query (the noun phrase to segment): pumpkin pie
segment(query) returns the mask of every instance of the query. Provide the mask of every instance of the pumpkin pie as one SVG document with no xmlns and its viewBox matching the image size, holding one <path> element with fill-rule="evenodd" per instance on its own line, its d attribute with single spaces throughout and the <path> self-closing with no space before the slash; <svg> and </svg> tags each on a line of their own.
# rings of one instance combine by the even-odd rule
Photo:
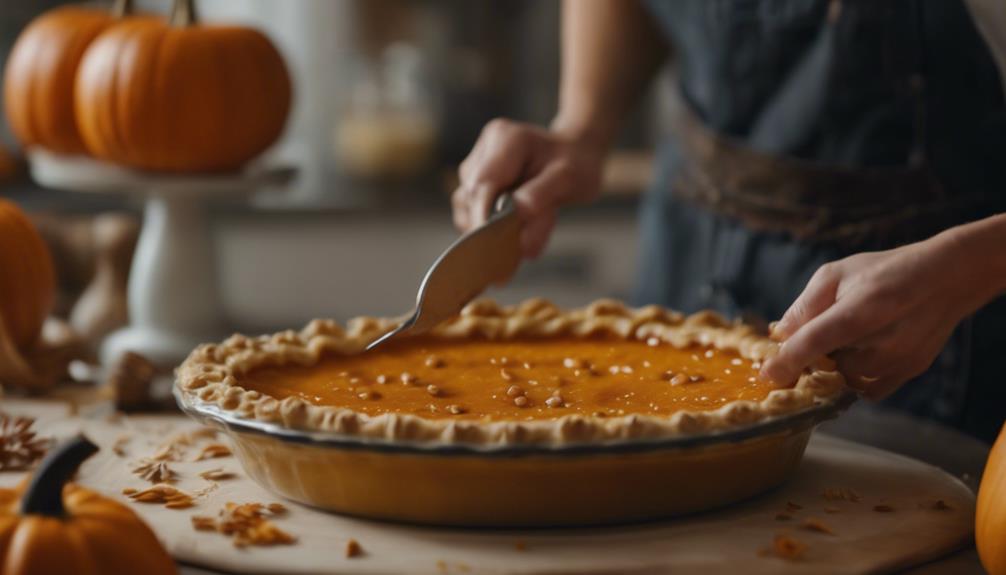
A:
<svg viewBox="0 0 1006 575">
<path fill-rule="evenodd" d="M 391 319 L 359 318 L 342 327 L 333 321 L 315 320 L 302 330 L 257 337 L 233 336 L 224 342 L 199 346 L 177 370 L 177 393 L 184 407 L 210 407 L 235 419 L 342 437 L 404 445 L 493 447 L 590 445 L 714 434 L 751 426 L 835 400 L 847 391 L 842 376 L 825 359 L 785 387 L 757 378 L 761 362 L 776 352 L 777 344 L 750 327 L 706 311 L 687 316 L 655 306 L 632 309 L 616 301 L 601 300 L 581 309 L 564 311 L 537 298 L 509 308 L 484 299 L 470 304 L 457 316 L 424 335 L 396 341 L 364 353 L 365 345 L 396 325 Z"/>
</svg>

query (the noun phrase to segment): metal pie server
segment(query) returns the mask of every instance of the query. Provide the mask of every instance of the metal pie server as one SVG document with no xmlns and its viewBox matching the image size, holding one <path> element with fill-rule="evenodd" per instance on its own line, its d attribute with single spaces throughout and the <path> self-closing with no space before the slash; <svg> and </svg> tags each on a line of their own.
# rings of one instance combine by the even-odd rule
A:
<svg viewBox="0 0 1006 575">
<path fill-rule="evenodd" d="M 461 236 L 436 259 L 421 282 L 414 311 L 411 316 L 398 326 L 369 344 L 366 349 L 370 350 L 391 339 L 406 333 L 414 334 L 426 331 L 458 313 L 469 302 L 481 293 L 490 285 L 508 279 L 516 269 L 520 261 L 520 238 L 521 224 L 513 204 L 511 193 L 507 192 L 498 198 L 487 221 L 481 226 Z"/>
</svg>

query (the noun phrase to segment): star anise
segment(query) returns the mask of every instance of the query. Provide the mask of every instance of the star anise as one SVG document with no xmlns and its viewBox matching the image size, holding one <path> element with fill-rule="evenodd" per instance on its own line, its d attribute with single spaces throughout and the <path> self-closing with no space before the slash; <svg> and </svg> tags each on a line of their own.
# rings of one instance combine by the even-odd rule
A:
<svg viewBox="0 0 1006 575">
<path fill-rule="evenodd" d="M 169 483 L 174 481 L 175 473 L 170 467 L 166 461 L 151 459 L 143 459 L 136 464 L 132 469 L 133 473 L 152 483 Z"/>
<path fill-rule="evenodd" d="M 0 471 L 15 471 L 28 469 L 42 457 L 48 449 L 50 443 L 48 439 L 39 438 L 33 429 L 34 419 L 26 417 L 16 416 L 0 413 Z"/>
</svg>

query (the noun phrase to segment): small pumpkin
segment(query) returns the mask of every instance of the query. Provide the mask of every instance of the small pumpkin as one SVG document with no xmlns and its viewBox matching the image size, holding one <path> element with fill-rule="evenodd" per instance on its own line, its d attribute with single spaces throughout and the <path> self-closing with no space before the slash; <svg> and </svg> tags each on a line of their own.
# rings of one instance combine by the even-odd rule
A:
<svg viewBox="0 0 1006 575">
<path fill-rule="evenodd" d="M 175 564 L 147 525 L 128 507 L 85 488 L 67 482 L 82 462 L 98 450 L 97 446 L 81 435 L 55 449 L 42 462 L 38 470 L 27 484 L 15 489 L 0 489 L 0 573 L 7 575 L 49 575 L 59 573 L 89 575 L 167 575 L 176 573 Z"/>
<path fill-rule="evenodd" d="M 976 544 L 982 564 L 990 575 L 1006 575 L 1006 426 L 1005 424 L 992 449 L 983 474 L 978 494 L 975 531 Z"/>
<path fill-rule="evenodd" d="M 40 146 L 62 154 L 83 154 L 86 149 L 78 131 L 74 113 L 73 89 L 78 65 L 88 45 L 104 30 L 129 11 L 129 0 L 118 0 L 112 11 L 94 7 L 64 6 L 44 13 L 31 22 L 18 37 L 8 57 L 4 78 L 4 98 L 7 118 L 12 131 L 24 147 Z"/>
<path fill-rule="evenodd" d="M 55 273 L 51 257 L 46 244 L 27 216 L 12 202 L 0 199 L 0 272 L 0 321 L 16 347 L 23 351 L 33 346 L 38 339 L 43 322 L 50 312 L 54 303 L 56 288 Z"/>
<path fill-rule="evenodd" d="M 176 0 L 170 22 L 127 20 L 108 29 L 89 46 L 78 71 L 75 96 L 78 126 L 89 151 L 98 158 L 144 170 L 179 172 L 207 172 L 233 170 L 264 151 L 280 136 L 290 107 L 291 89 L 289 74 L 280 54 L 267 37 L 255 29 L 237 26 L 202 25 L 196 22 L 193 0 Z"/>
</svg>

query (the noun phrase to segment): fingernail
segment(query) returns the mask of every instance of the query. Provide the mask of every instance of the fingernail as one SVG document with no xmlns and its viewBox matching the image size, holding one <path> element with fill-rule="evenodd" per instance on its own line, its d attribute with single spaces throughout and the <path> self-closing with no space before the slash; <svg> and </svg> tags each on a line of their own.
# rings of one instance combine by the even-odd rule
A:
<svg viewBox="0 0 1006 575">
<path fill-rule="evenodd" d="M 766 366 L 762 367 L 758 374 L 759 380 L 763 382 L 771 382 L 772 380 L 771 375 L 770 377 L 768 368 L 766 363 Z"/>
<path fill-rule="evenodd" d="M 776 341 L 782 341 L 788 338 L 790 334 L 788 327 L 788 322 L 784 319 L 771 323 L 769 327 L 769 337 Z"/>
<path fill-rule="evenodd" d="M 771 360 L 766 361 L 759 373 L 758 376 L 761 381 L 778 385 L 785 385 L 789 380 L 785 371 L 777 366 L 775 361 Z"/>
</svg>

